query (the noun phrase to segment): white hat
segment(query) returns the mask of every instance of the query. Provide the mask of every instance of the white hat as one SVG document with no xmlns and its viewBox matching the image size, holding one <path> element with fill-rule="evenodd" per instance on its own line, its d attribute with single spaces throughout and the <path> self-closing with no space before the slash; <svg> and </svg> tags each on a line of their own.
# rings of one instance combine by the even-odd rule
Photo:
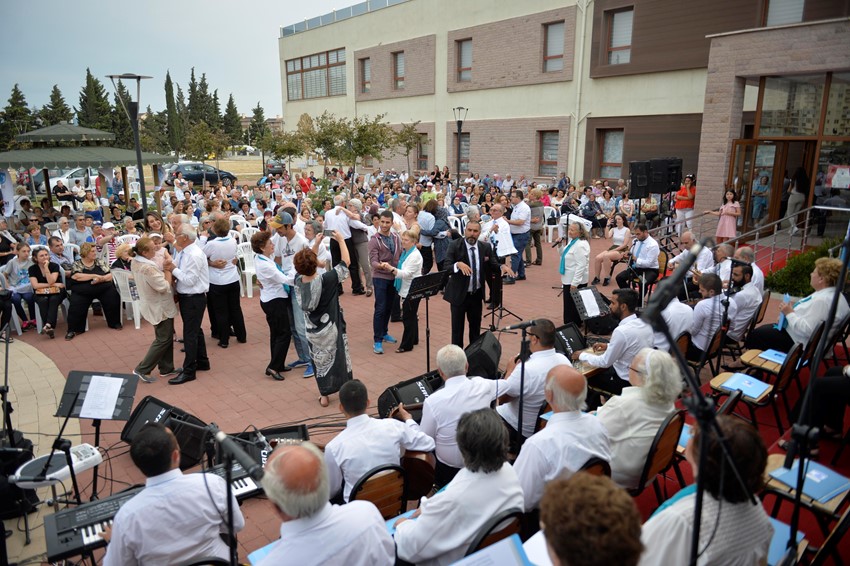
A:
<svg viewBox="0 0 850 566">
<path fill-rule="evenodd" d="M 114 229 L 115 227 L 115 225 L 111 222 L 107 222 L 102 225 L 103 230 L 104 229 Z"/>
</svg>

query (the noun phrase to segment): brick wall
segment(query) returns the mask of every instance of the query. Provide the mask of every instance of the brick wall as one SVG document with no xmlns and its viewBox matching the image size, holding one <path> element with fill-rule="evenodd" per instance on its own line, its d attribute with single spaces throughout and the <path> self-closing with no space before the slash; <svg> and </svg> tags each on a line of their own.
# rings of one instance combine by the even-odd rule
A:
<svg viewBox="0 0 850 566">
<path fill-rule="evenodd" d="M 568 81 L 572 80 L 574 55 L 576 16 L 576 6 L 562 8 L 489 23 L 477 26 L 449 31 L 447 41 L 447 92 L 459 92 L 484 89 Z M 543 73 L 544 42 L 544 24 L 551 23 L 564 20 L 564 33 L 563 70 Z M 471 81 L 458 83 L 456 41 L 472 39 L 472 62 Z"/>
<path fill-rule="evenodd" d="M 410 168 L 408 168 L 407 158 L 400 147 L 397 154 L 387 156 L 380 162 L 373 160 L 373 168 L 364 167 L 358 168 L 364 170 L 373 170 L 380 166 L 384 170 L 393 168 L 399 173 L 403 171 L 417 170 L 417 147 L 412 150 L 410 156 Z M 417 126 L 417 130 L 421 133 L 427 135 L 429 139 L 429 165 L 428 170 L 433 169 L 434 163 L 434 149 L 435 125 L 433 122 L 427 123 L 423 122 Z M 400 126 L 392 123 L 391 127 L 397 128 Z"/>
<path fill-rule="evenodd" d="M 429 35 L 408 40 L 376 46 L 354 52 L 355 98 L 357 102 L 364 101 L 435 94 L 435 77 L 436 35 Z M 404 51 L 405 72 L 403 89 L 394 89 L 393 53 Z M 362 92 L 362 80 L 361 61 L 369 57 L 371 66 L 371 87 L 368 93 Z"/>
</svg>

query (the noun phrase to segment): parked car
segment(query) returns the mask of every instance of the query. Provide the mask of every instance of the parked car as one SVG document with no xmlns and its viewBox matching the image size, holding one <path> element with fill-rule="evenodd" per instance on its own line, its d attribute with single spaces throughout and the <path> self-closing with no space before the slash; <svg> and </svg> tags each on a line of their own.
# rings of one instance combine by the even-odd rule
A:
<svg viewBox="0 0 850 566">
<path fill-rule="evenodd" d="M 94 168 L 78 168 L 69 169 L 51 169 L 48 171 L 51 189 L 55 188 L 57 181 L 61 180 L 66 187 L 73 188 L 76 180 L 79 179 L 84 187 L 94 187 L 98 176 L 98 170 Z M 43 175 L 43 170 L 38 170 L 32 177 L 38 193 L 44 193 L 45 189 Z"/>
<path fill-rule="evenodd" d="M 181 162 L 173 165 L 167 170 L 167 176 L 166 183 L 173 186 L 173 180 L 178 172 L 182 172 L 184 180 L 189 181 L 200 188 L 202 186 L 204 178 L 214 184 L 219 178 L 227 184 L 236 182 L 237 177 L 231 173 L 211 166 L 200 162 Z"/>
<path fill-rule="evenodd" d="M 270 174 L 274 175 L 279 174 L 283 174 L 285 169 L 285 165 L 282 161 L 278 160 L 268 160 L 266 163 L 266 167 L 265 169 L 266 175 Z"/>
</svg>

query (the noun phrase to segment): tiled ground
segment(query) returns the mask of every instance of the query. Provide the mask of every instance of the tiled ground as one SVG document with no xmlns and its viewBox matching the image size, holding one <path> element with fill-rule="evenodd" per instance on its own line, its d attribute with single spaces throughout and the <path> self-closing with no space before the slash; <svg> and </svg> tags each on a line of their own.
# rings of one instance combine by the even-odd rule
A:
<svg viewBox="0 0 850 566">
<path fill-rule="evenodd" d="M 230 348 L 224 351 L 208 340 L 212 371 L 200 373 L 197 381 L 179 386 L 170 386 L 163 380 L 153 384 L 139 383 L 136 403 L 148 394 L 181 408 L 207 422 L 215 422 L 225 431 L 238 432 L 251 425 L 262 428 L 282 423 L 332 424 L 329 428 L 311 430 L 312 438 L 323 444 L 330 440 L 340 423 L 336 397 L 331 397 L 331 407 L 320 408 L 314 380 L 301 378 L 302 370 L 288 372 L 286 381 L 278 383 L 263 375 L 268 359 L 268 329 L 255 292 L 253 299 L 243 299 L 242 304 L 248 329 L 248 343 L 243 345 L 232 340 Z M 62 389 L 49 360 L 53 361 L 63 376 L 71 370 L 95 370 L 130 373 L 153 339 L 152 327 L 144 321 L 140 330 L 135 330 L 129 321 L 121 332 L 108 329 L 103 318 L 90 319 L 90 331 L 69 342 L 62 340 L 65 326 L 61 319 L 55 341 L 28 331 L 14 347 L 13 392 L 17 395 L 15 427 L 26 430 L 53 417 L 57 388 Z M 382 356 L 372 354 L 372 328 L 373 298 L 351 296 L 347 291 L 342 300 L 348 331 L 355 376 L 368 386 L 373 404 L 388 385 L 425 373 L 425 305 L 420 308 L 421 343 L 412 353 L 396 354 L 390 346 Z M 528 280 L 505 288 L 505 306 L 522 318 L 548 317 L 560 325 L 562 309 L 556 251 L 544 242 L 544 266 L 528 267 Z M 269 503 L 259 497 L 245 502 L 242 508 L 248 524 L 240 537 L 242 556 L 277 537 L 278 522 Z M 101 496 L 125 486 L 121 482 L 138 483 L 144 479 L 131 463 L 126 447 L 118 438 L 123 422 L 105 422 L 101 445 L 110 448 L 111 467 L 105 471 L 115 482 L 101 489 Z M 450 341 L 449 308 L 440 296 L 431 300 L 430 313 L 432 370 L 437 349 Z M 505 357 L 518 351 L 519 335 L 501 334 L 501 341 Z M 35 382 L 44 372 L 54 375 L 54 388 L 43 390 Z M 93 442 L 93 428 L 89 421 L 78 421 L 86 442 Z M 593 240 L 591 246 L 593 255 L 609 246 L 607 240 Z M 19 556 L 30 557 L 42 552 L 35 542 Z M 31 352 L 34 345 L 47 359 L 36 355 L 30 360 L 17 352 Z M 402 331 L 400 323 L 392 323 L 390 332 L 399 339 Z M 83 486 L 91 482 L 91 471 L 81 477 Z M 775 300 L 767 320 L 776 319 Z M 513 318 L 505 318 L 500 327 L 518 322 Z M 33 387 L 33 394 L 25 395 L 21 390 Z M 175 361 L 179 364 L 182 355 L 175 351 Z"/>
</svg>

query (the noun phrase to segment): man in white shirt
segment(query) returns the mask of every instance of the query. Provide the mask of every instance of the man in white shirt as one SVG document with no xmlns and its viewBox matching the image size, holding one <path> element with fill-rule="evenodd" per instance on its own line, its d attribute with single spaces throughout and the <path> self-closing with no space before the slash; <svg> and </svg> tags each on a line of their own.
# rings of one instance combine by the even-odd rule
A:
<svg viewBox="0 0 850 566">
<path fill-rule="evenodd" d="M 724 306 L 721 302 L 727 299 L 724 295 L 721 281 L 719 276 L 708 272 L 700 277 L 700 293 L 704 298 L 694 308 L 694 316 L 691 331 L 691 342 L 688 347 L 687 356 L 688 360 L 696 362 L 701 360 L 704 354 L 709 348 L 715 333 L 721 325 L 724 317 Z M 735 302 L 730 300 L 728 306 L 728 321 L 734 321 L 737 315 L 737 306 Z"/>
<path fill-rule="evenodd" d="M 762 295 L 752 282 L 753 270 L 751 265 L 735 265 L 732 270 L 732 284 L 734 289 L 739 289 L 731 297 L 736 306 L 736 314 L 734 318 L 730 314 L 728 337 L 736 341 L 740 341 L 744 333 L 761 306 L 762 300 Z"/>
<path fill-rule="evenodd" d="M 334 208 L 326 212 L 324 216 L 324 230 L 334 230 L 342 234 L 349 252 L 350 260 L 349 270 L 352 283 L 352 295 L 365 295 L 359 271 L 357 251 L 351 237 L 351 227 L 368 231 L 368 226 L 362 222 L 357 214 L 348 210 L 345 206 L 345 196 L 338 194 L 333 198 Z M 339 244 L 332 238 L 331 243 L 331 254 L 334 267 L 340 261 Z M 342 294 L 342 285 L 340 284 L 340 294 Z"/>
<path fill-rule="evenodd" d="M 490 243 L 495 251 L 500 263 L 509 262 L 511 265 L 513 256 L 519 252 L 514 245 L 510 226 L 507 219 L 504 216 L 504 210 L 501 204 L 494 204 L 491 208 L 491 212 L 492 220 L 483 225 L 481 233 L 478 239 L 483 242 Z M 504 282 L 511 285 L 514 281 L 513 278 L 506 278 Z"/>
<path fill-rule="evenodd" d="M 531 223 L 531 210 L 528 204 L 523 200 L 524 196 L 522 190 L 516 189 L 511 192 L 511 202 L 513 207 L 510 220 L 506 221 L 510 224 L 510 230 L 514 247 L 517 251 L 516 255 L 512 256 L 511 261 L 511 267 L 516 275 L 516 279 L 521 281 L 526 279 L 525 270 L 525 265 L 522 259 L 522 254 L 528 244 L 530 237 Z"/>
<path fill-rule="evenodd" d="M 227 509 L 226 486 L 224 479 L 213 474 L 183 474 L 179 468 L 181 455 L 179 445 L 171 430 L 158 423 L 148 423 L 141 428 L 131 443 L 130 454 L 134 463 L 146 477 L 146 487 L 118 510 L 111 529 L 107 528 L 102 536 L 109 543 L 103 562 L 104 566 L 123 566 L 137 564 L 168 564 L 183 563 L 202 557 L 215 557 L 227 560 L 230 555 L 228 547 L 219 535 L 227 532 L 226 513 Z M 239 532 L 244 527 L 245 521 L 235 497 L 232 497 L 234 531 Z"/>
<path fill-rule="evenodd" d="M 546 378 L 545 397 L 553 409 L 553 414 L 546 427 L 529 438 L 523 445 L 514 467 L 522 487 L 525 511 L 530 511 L 538 507 L 546 483 L 564 473 L 572 474 L 579 470 L 589 459 L 595 457 L 610 461 L 611 457 L 608 434 L 605 428 L 594 415 L 582 412 L 587 395 L 587 382 L 582 374 L 568 365 L 559 365 L 551 369 Z"/>
<path fill-rule="evenodd" d="M 340 411 L 347 417 L 346 428 L 327 444 L 324 453 L 325 461 L 328 469 L 330 492 L 333 497 L 342 488 L 341 502 L 347 503 L 354 484 L 370 470 L 383 465 L 398 465 L 403 450 L 430 452 L 435 448 L 435 440 L 407 423 L 403 423 L 393 419 L 374 419 L 365 413 L 370 404 L 366 387 L 361 381 L 355 379 L 345 383 L 340 390 Z"/>
<path fill-rule="evenodd" d="M 764 293 L 764 273 L 755 261 L 755 253 L 752 247 L 742 246 L 736 250 L 733 258 L 739 261 L 747 263 L 752 267 L 753 272 L 752 283 L 759 292 L 760 293 Z"/>
<path fill-rule="evenodd" d="M 686 332 L 690 333 L 693 323 L 694 310 L 686 304 L 680 302 L 678 298 L 674 297 L 661 313 L 661 315 L 674 339 L 679 337 L 682 333 Z M 659 332 L 654 332 L 653 343 L 655 348 L 667 352 L 671 352 L 671 346 L 663 333 Z"/>
<path fill-rule="evenodd" d="M 503 380 L 490 380 L 479 377 L 467 377 L 468 363 L 464 351 L 456 345 L 446 345 L 438 351 L 436 361 L 439 374 L 445 383 L 444 387 L 427 397 L 424 401 L 421 424 L 417 425 L 409 413 L 400 405 L 398 413 L 399 417 L 412 426 L 434 439 L 436 443 L 436 469 L 435 483 L 439 488 L 448 483 L 464 464 L 456 439 L 456 433 L 458 422 L 462 414 L 480 408 L 488 407 L 504 388 Z"/>
<path fill-rule="evenodd" d="M 616 276 L 616 280 L 620 289 L 629 288 L 636 279 L 641 281 L 641 286 L 653 283 L 658 279 L 659 273 L 658 257 L 659 253 L 659 245 L 649 234 L 647 226 L 639 223 L 635 228 L 635 234 L 630 252 L 631 258 L 628 267 Z M 642 294 L 645 293 L 645 289 L 641 288 Z"/>
<path fill-rule="evenodd" d="M 183 335 L 185 354 L 182 373 L 169 380 L 169 384 L 181 384 L 195 380 L 197 371 L 206 371 L 210 369 L 210 363 L 207 353 L 204 336 L 201 325 L 206 304 L 206 295 L 209 290 L 209 273 L 207 257 L 196 243 L 196 231 L 188 224 L 183 224 L 176 234 L 175 245 L 179 253 L 176 265 L 173 260 L 167 260 L 164 265 L 164 269 L 171 272 L 176 282 L 176 290 L 181 316 L 183 320 Z"/>
<path fill-rule="evenodd" d="M 297 445 L 287 445 L 277 448 L 268 459 L 262 481 L 264 491 L 281 519 L 280 538 L 266 556 L 256 566 L 277 566 L 281 564 L 345 564 L 349 566 L 392 566 L 395 561 L 394 543 L 378 510 L 371 502 L 357 500 L 341 506 L 329 504 L 328 474 L 322 453 L 310 441 Z"/>
<path fill-rule="evenodd" d="M 519 361 L 519 356 L 511 357 L 505 371 L 505 388 L 503 394 L 511 400 L 498 406 L 497 411 L 507 425 L 511 444 L 511 452 L 516 454 L 520 444 L 518 429 L 519 399 L 521 390 L 523 399 L 522 422 L 522 436 L 528 439 L 534 432 L 538 414 L 545 401 L 544 389 L 547 375 L 550 369 L 558 365 L 572 366 L 568 358 L 555 350 L 555 325 L 551 320 L 542 318 L 535 321 L 535 325 L 528 329 L 530 356 L 525 364 L 524 388 L 520 388 L 522 365 Z"/>
<path fill-rule="evenodd" d="M 697 256 L 696 260 L 685 279 L 683 287 L 678 296 L 680 300 L 686 300 L 694 298 L 698 296 L 698 283 L 694 281 L 694 277 L 698 277 L 699 274 L 709 272 L 714 266 L 714 258 L 711 249 L 707 246 L 703 246 Z M 682 234 L 680 241 L 683 252 L 669 260 L 667 264 L 668 268 L 673 268 L 680 262 L 688 259 L 691 255 L 690 249 L 696 242 L 692 232 L 687 231 Z"/>
<path fill-rule="evenodd" d="M 593 346 L 594 353 L 584 352 L 573 352 L 573 358 L 599 368 L 608 368 L 589 379 L 589 383 L 595 388 L 613 394 L 618 395 L 629 382 L 629 365 L 641 349 L 653 347 L 653 334 L 650 327 L 638 318 L 635 313 L 640 300 L 637 292 L 631 289 L 619 289 L 614 291 L 614 296 L 610 308 L 612 314 L 621 320 L 614 330 L 608 344 L 598 343 Z M 593 395 L 588 408 L 594 409 L 599 403 L 598 395 Z"/>
<path fill-rule="evenodd" d="M 720 277 L 723 287 L 726 287 L 731 277 L 732 262 L 730 258 L 732 257 L 734 251 L 731 245 L 727 244 L 721 244 L 716 247 L 714 254 L 715 260 L 715 266 L 712 272 Z"/>
</svg>

